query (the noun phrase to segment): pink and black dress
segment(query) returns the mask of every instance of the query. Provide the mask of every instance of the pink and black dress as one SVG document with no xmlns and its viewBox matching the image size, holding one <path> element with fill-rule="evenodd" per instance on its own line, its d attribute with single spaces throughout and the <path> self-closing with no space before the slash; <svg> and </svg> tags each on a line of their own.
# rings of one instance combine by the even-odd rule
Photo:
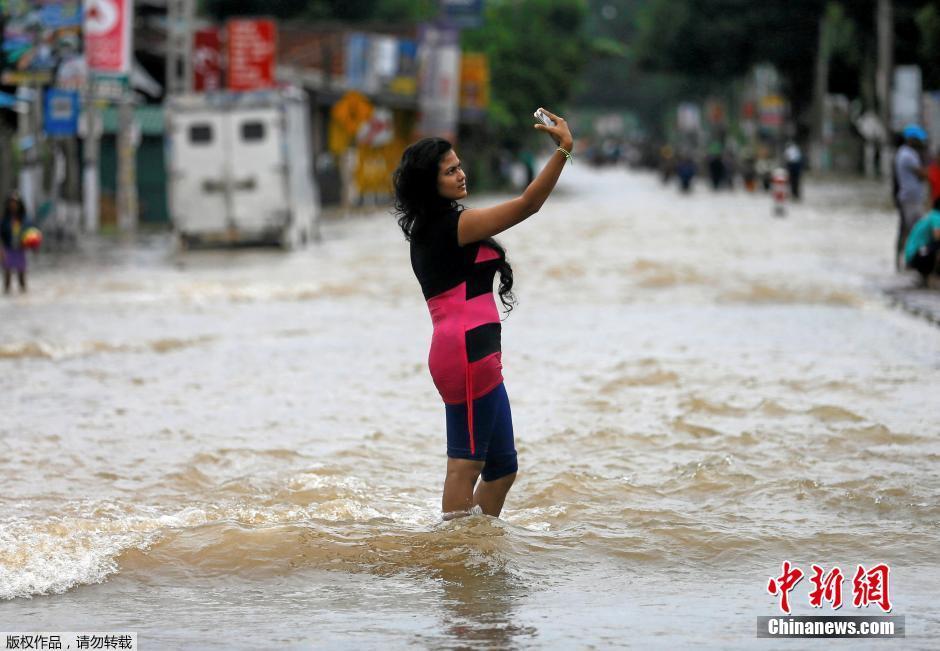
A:
<svg viewBox="0 0 940 651">
<path fill-rule="evenodd" d="M 444 402 L 447 416 L 448 456 L 485 461 L 482 479 L 489 481 L 516 471 L 517 465 L 509 403 L 503 382 L 501 355 L 501 325 L 493 291 L 493 281 L 501 260 L 499 252 L 482 241 L 459 246 L 457 232 L 460 212 L 454 209 L 430 221 L 420 233 L 413 233 L 411 241 L 411 263 L 429 308 L 433 326 L 433 333 L 429 356 L 429 366 L 432 378 Z"/>
</svg>

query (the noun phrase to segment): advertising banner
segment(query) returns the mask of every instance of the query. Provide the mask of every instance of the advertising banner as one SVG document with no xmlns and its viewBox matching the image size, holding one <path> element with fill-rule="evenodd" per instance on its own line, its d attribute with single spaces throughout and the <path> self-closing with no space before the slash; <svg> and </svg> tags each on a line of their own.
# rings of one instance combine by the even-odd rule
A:
<svg viewBox="0 0 940 651">
<path fill-rule="evenodd" d="M 275 86 L 276 44 L 276 25 L 273 20 L 257 19 L 236 19 L 228 21 L 228 88 L 237 91 L 246 91 L 270 88 Z"/>
<path fill-rule="evenodd" d="M 80 110 L 79 95 L 78 91 L 71 90 L 47 89 L 44 95 L 44 117 L 43 124 L 46 134 L 53 137 L 66 137 L 75 136 L 78 131 L 78 123 Z"/>
<path fill-rule="evenodd" d="M 352 32 L 347 35 L 345 45 L 345 70 L 347 88 L 366 91 L 366 77 L 368 65 L 369 41 L 369 35 L 359 32 Z"/>
<path fill-rule="evenodd" d="M 471 116 L 478 117 L 484 114 L 489 103 L 490 74 L 487 55 L 480 53 L 462 53 L 461 60 L 460 109 Z"/>
<path fill-rule="evenodd" d="M 133 0 L 87 0 L 85 4 L 84 25 L 85 49 L 88 71 L 115 74 L 129 74 L 132 66 L 132 46 Z"/>
<path fill-rule="evenodd" d="M 695 132 L 701 130 L 701 113 L 700 108 L 697 104 L 689 102 L 683 102 L 678 106 L 677 113 L 677 126 L 680 132 Z"/>
<path fill-rule="evenodd" d="M 920 122 L 922 83 L 921 68 L 916 65 L 895 66 L 892 90 L 891 113 L 891 126 L 894 131 L 899 132 L 908 124 Z"/>
<path fill-rule="evenodd" d="M 389 82 L 389 91 L 398 95 L 413 96 L 417 94 L 417 85 L 418 63 L 417 56 L 418 44 L 415 40 L 401 39 L 398 43 L 398 58 L 395 77 Z"/>
<path fill-rule="evenodd" d="M 398 41 L 394 36 L 376 35 L 370 39 L 369 50 L 369 60 L 366 73 L 365 88 L 368 92 L 374 93 L 388 90 L 389 86 L 396 75 L 398 64 Z"/>
<path fill-rule="evenodd" d="M 212 27 L 198 30 L 193 33 L 193 73 L 194 91 L 199 92 L 218 90 L 222 87 L 222 60 L 220 32 L 217 28 Z"/>
<path fill-rule="evenodd" d="M 426 25 L 419 30 L 419 85 L 418 96 L 419 116 L 418 131 L 421 136 L 436 136 L 454 140 L 456 136 L 459 107 L 460 63 L 459 32 L 455 29 L 442 28 Z"/>
<path fill-rule="evenodd" d="M 65 63 L 81 57 L 82 3 L 78 0 L 8 0 L 0 3 L 4 15 L 2 44 L 4 65 L 2 83 L 12 85 L 48 84 L 52 82 L 54 71 Z"/>
<path fill-rule="evenodd" d="M 781 95 L 775 94 L 769 94 L 760 98 L 760 124 L 762 128 L 773 131 L 782 129 L 785 121 L 787 104 L 785 99 Z"/>
<path fill-rule="evenodd" d="M 440 14 L 442 21 L 449 26 L 460 28 L 477 28 L 482 26 L 484 22 L 484 0 L 439 0 Z"/>
</svg>

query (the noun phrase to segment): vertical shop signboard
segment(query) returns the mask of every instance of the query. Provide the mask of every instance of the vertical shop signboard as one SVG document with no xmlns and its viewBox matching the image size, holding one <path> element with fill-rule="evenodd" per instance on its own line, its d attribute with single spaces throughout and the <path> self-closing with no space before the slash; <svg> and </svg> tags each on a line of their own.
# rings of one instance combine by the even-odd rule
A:
<svg viewBox="0 0 940 651">
<path fill-rule="evenodd" d="M 459 45 L 459 32 L 455 29 L 423 25 L 419 31 L 419 81 L 418 96 L 419 114 L 418 133 L 423 136 L 438 136 L 454 141 L 456 136 L 459 107 L 461 56 Z"/>
<path fill-rule="evenodd" d="M 482 53 L 461 53 L 460 110 L 470 117 L 479 118 L 485 114 L 489 101 L 490 74 L 487 55 Z"/>
<path fill-rule="evenodd" d="M 921 114 L 922 75 L 920 67 L 916 65 L 895 66 L 892 90 L 891 113 L 891 128 L 896 132 L 902 131 L 907 124 L 920 122 Z"/>
<path fill-rule="evenodd" d="M 347 35 L 345 43 L 345 69 L 346 81 L 348 88 L 362 91 L 366 91 L 366 76 L 368 64 L 369 38 L 367 34 L 359 32 L 352 32 Z"/>
<path fill-rule="evenodd" d="M 46 134 L 52 137 L 72 137 L 78 134 L 79 106 L 79 92 L 74 90 L 67 90 L 51 88 L 45 91 L 43 100 L 44 112 L 43 128 Z"/>
<path fill-rule="evenodd" d="M 193 77 L 194 91 L 201 92 L 219 90 L 222 86 L 222 62 L 220 34 L 218 28 L 212 27 L 198 30 L 193 33 Z"/>
<path fill-rule="evenodd" d="M 228 34 L 227 52 L 228 56 L 228 89 L 238 91 L 248 91 L 271 88 L 275 85 L 276 24 L 272 20 L 262 19 L 234 19 L 227 22 Z"/>
<path fill-rule="evenodd" d="M 0 0 L 0 11 L 3 15 L 0 27 L 3 32 L 0 41 L 3 50 L 2 65 L 2 83 L 6 85 L 46 85 L 54 82 L 53 72 L 61 71 L 63 67 L 70 66 L 81 57 L 82 6 L 80 0 L 57 0 L 4 2 Z"/>
<path fill-rule="evenodd" d="M 96 73 L 126 75 L 130 73 L 132 62 L 132 46 L 133 0 L 86 0 L 84 17 L 84 42 L 86 61 L 90 71 Z"/>
</svg>

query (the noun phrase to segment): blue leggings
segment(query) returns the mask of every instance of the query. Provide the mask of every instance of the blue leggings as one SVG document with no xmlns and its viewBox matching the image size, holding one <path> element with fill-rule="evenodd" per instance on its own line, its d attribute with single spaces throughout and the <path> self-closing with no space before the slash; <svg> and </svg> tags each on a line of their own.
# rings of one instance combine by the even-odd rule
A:
<svg viewBox="0 0 940 651">
<path fill-rule="evenodd" d="M 474 445 L 475 451 L 471 453 L 466 404 L 445 404 L 448 447 L 447 454 L 449 458 L 468 459 L 485 462 L 482 472 L 483 481 L 492 481 L 516 472 L 518 468 L 509 400 L 503 382 L 496 387 L 485 395 L 473 400 Z"/>
</svg>

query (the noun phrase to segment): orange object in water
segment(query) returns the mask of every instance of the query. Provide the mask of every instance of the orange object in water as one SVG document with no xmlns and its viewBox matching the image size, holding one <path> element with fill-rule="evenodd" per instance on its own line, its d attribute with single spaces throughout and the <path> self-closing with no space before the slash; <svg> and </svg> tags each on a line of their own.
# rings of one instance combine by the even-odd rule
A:
<svg viewBox="0 0 940 651">
<path fill-rule="evenodd" d="M 21 241 L 23 247 L 29 249 L 38 249 L 42 241 L 42 235 L 40 229 L 33 227 L 29 227 L 23 234 Z"/>
</svg>

